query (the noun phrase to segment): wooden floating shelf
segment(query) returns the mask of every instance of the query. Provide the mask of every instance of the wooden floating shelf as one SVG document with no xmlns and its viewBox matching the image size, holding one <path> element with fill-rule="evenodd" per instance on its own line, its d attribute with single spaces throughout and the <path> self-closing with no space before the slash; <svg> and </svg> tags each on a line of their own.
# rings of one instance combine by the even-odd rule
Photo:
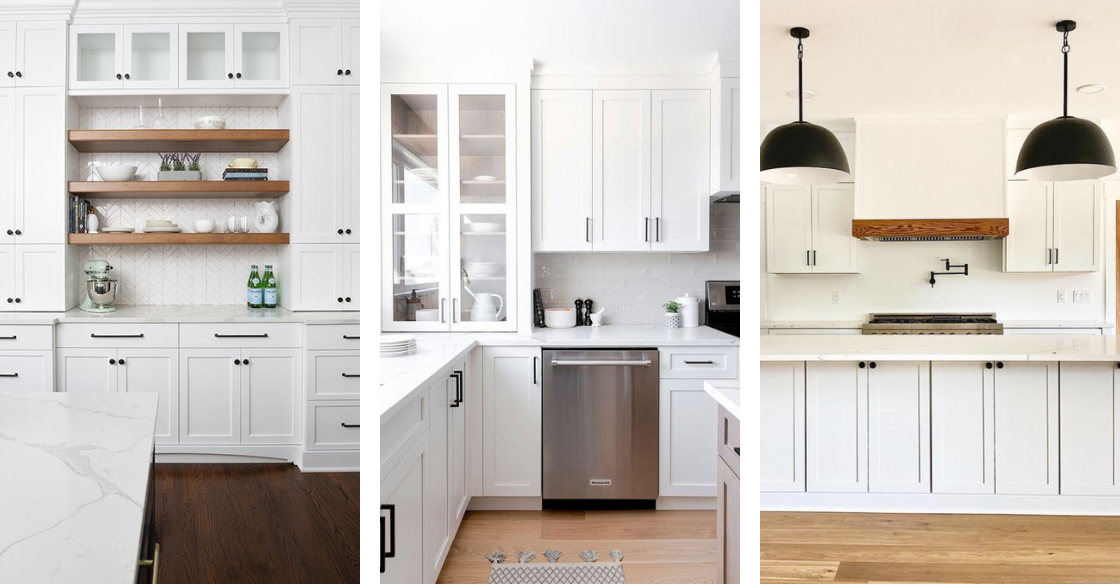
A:
<svg viewBox="0 0 1120 584">
<path fill-rule="evenodd" d="M 290 181 L 132 181 L 122 182 L 100 181 L 72 181 L 68 183 L 68 192 L 88 198 L 145 198 L 166 199 L 191 198 L 254 198 L 280 196 L 288 193 L 290 189 Z"/>
<path fill-rule="evenodd" d="M 127 130 L 68 130 L 69 142 L 80 152 L 277 152 L 289 142 L 289 129 L 240 130 L 236 129 L 216 130 L 176 129 L 165 130 L 147 129 Z"/>
<path fill-rule="evenodd" d="M 96 233 L 71 233 L 68 240 L 71 245 L 98 246 L 117 245 L 247 245 L 289 244 L 291 234 L 285 233 Z"/>
<path fill-rule="evenodd" d="M 864 240 L 894 241 L 953 240 L 959 241 L 1001 239 L 1009 236 L 1009 218 L 949 218 L 945 219 L 858 220 L 852 220 L 852 236 Z"/>
</svg>

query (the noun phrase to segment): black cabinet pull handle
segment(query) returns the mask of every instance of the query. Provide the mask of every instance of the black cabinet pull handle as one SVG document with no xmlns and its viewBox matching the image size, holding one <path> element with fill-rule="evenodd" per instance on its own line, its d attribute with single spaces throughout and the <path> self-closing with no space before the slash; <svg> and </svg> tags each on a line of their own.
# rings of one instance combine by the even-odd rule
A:
<svg viewBox="0 0 1120 584">
<path fill-rule="evenodd" d="M 357 335 L 352 335 L 354 336 L 346 335 L 342 335 L 342 338 L 346 340 L 359 340 L 361 336 Z"/>
<path fill-rule="evenodd" d="M 359 378 L 361 374 L 353 374 L 341 373 L 342 377 L 347 378 Z"/>
<path fill-rule="evenodd" d="M 19 376 L 18 372 L 16 373 L 0 373 L 0 377 L 5 378 L 15 378 Z"/>
<path fill-rule="evenodd" d="M 997 362 L 996 365 L 997 368 L 1001 369 L 1004 367 L 1004 363 L 1002 362 Z"/>
<path fill-rule="evenodd" d="M 338 297 L 337 300 L 340 304 L 341 303 L 343 302 L 343 298 L 342 297 Z"/>
<path fill-rule="evenodd" d="M 246 358 L 242 360 L 243 365 L 249 365 L 249 360 L 250 359 Z"/>
<path fill-rule="evenodd" d="M 338 69 L 336 73 L 336 75 L 340 76 L 343 75 L 343 71 L 342 69 Z"/>
<path fill-rule="evenodd" d="M 455 371 L 450 374 L 450 377 L 456 381 L 456 390 L 455 397 L 452 404 L 448 407 L 458 407 L 463 402 L 462 395 L 462 371 Z"/>
<path fill-rule="evenodd" d="M 22 299 L 18 297 L 14 299 L 17 304 L 22 302 Z"/>
<path fill-rule="evenodd" d="M 223 334 L 215 333 L 215 338 L 268 338 L 268 333 L 254 334 Z"/>
<path fill-rule="evenodd" d="M 537 381 L 537 369 L 538 357 L 534 355 L 533 360 L 533 383 L 535 386 L 538 382 Z"/>
<path fill-rule="evenodd" d="M 241 365 L 241 360 L 239 359 L 235 359 L 234 362 L 235 365 Z"/>
<path fill-rule="evenodd" d="M 117 80 L 121 80 L 122 79 L 122 75 L 118 73 L 115 76 Z"/>
<path fill-rule="evenodd" d="M 866 367 L 866 363 L 861 361 L 860 363 L 859 361 L 858 367 L 861 368 L 861 369 Z"/>
<path fill-rule="evenodd" d="M 345 428 L 360 428 L 360 424 L 348 424 L 344 422 L 340 424 L 342 425 L 341 426 Z"/>
<path fill-rule="evenodd" d="M 871 362 L 870 364 L 870 368 L 874 369 L 874 368 L 878 367 L 877 366 L 876 362 Z"/>
<path fill-rule="evenodd" d="M 16 71 L 16 77 L 18 77 L 22 78 L 22 72 L 20 71 Z"/>
<path fill-rule="evenodd" d="M 340 228 L 337 230 L 337 234 L 341 235 L 344 234 L 344 230 Z"/>
<path fill-rule="evenodd" d="M 15 230 L 15 235 L 20 236 L 22 235 L 22 231 L 18 229 Z"/>
<path fill-rule="evenodd" d="M 655 220 L 655 242 L 661 242 L 660 235 L 660 222 L 661 218 L 657 217 Z"/>
<path fill-rule="evenodd" d="M 10 335 L 12 336 L 0 336 L 0 340 L 16 340 L 18 336 L 14 335 Z"/>
<path fill-rule="evenodd" d="M 237 80 L 238 79 L 242 78 L 242 75 L 239 71 L 236 75 Z"/>
<path fill-rule="evenodd" d="M 126 73 L 124 76 L 124 77 L 126 80 L 130 79 L 130 74 Z"/>
<path fill-rule="evenodd" d="M 992 369 L 993 365 L 991 362 L 989 362 L 985 364 L 985 367 L 988 369 Z"/>
<path fill-rule="evenodd" d="M 350 69 L 346 69 L 344 74 L 348 76 L 351 75 L 351 71 Z"/>
<path fill-rule="evenodd" d="M 345 229 L 345 234 L 351 234 L 352 232 L 352 230 L 348 228 L 349 229 Z"/>
<path fill-rule="evenodd" d="M 124 358 L 120 358 L 118 362 L 119 365 L 125 365 L 125 360 Z"/>
<path fill-rule="evenodd" d="M 698 364 L 709 365 L 713 365 L 715 361 L 709 360 L 697 361 L 693 361 L 685 360 L 684 363 L 687 364 L 693 365 Z"/>
<path fill-rule="evenodd" d="M 113 338 L 144 338 L 145 335 L 143 333 L 135 334 L 101 334 L 91 333 L 91 338 L 106 338 L 104 339 Z"/>
<path fill-rule="evenodd" d="M 591 217 L 587 217 L 585 223 L 585 236 L 586 242 L 591 242 Z"/>
<path fill-rule="evenodd" d="M 350 302 L 352 301 L 351 297 L 346 297 L 345 300 L 345 302 Z"/>
<path fill-rule="evenodd" d="M 388 539 L 389 545 L 386 549 L 385 526 L 385 517 L 381 517 L 382 525 L 381 550 L 382 559 L 381 560 L 381 572 L 384 572 L 384 562 L 386 558 L 395 558 L 395 505 L 389 504 L 384 504 L 379 507 L 383 511 L 387 510 L 389 513 L 388 517 L 389 525 L 389 535 Z"/>
<path fill-rule="evenodd" d="M 806 250 L 806 264 L 807 266 L 811 265 L 810 260 L 810 253 L 812 253 L 808 250 Z"/>
<path fill-rule="evenodd" d="M 230 79 L 233 79 L 233 73 L 228 73 L 227 77 Z"/>
<path fill-rule="evenodd" d="M 115 365 L 117 364 L 116 359 L 110 359 L 109 362 L 110 365 Z"/>
</svg>

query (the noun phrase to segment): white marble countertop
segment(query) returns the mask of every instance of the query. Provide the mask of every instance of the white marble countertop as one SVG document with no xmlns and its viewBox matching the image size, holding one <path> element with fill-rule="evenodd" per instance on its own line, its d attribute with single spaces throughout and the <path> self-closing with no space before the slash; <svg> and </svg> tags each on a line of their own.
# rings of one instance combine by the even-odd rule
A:
<svg viewBox="0 0 1120 584">
<path fill-rule="evenodd" d="M 762 361 L 860 360 L 864 359 L 893 360 L 973 361 L 980 360 L 1027 361 L 1120 361 L 1120 347 L 1116 336 L 1108 335 L 947 335 L 943 336 L 921 335 L 872 335 L 850 336 L 802 335 L 760 336 L 760 357 Z"/>
<path fill-rule="evenodd" d="M 1001 321 L 1005 328 L 1111 328 L 1115 325 L 1102 321 L 1085 320 L 1079 321 L 1029 320 L 1012 320 L 1010 321 Z"/>
<path fill-rule="evenodd" d="M 102 314 L 88 313 L 76 308 L 63 313 L 0 313 L 0 324 L 108 323 L 231 323 L 254 322 L 295 322 L 309 324 L 359 324 L 360 316 L 359 312 L 291 312 L 281 308 L 264 310 L 251 309 L 242 305 L 121 305 L 116 312 Z"/>
<path fill-rule="evenodd" d="M 760 328 L 767 329 L 789 329 L 804 328 L 827 329 L 843 329 L 852 328 L 857 329 L 867 322 L 864 320 L 834 320 L 816 321 L 806 320 L 804 321 L 768 321 L 760 323 Z"/>
<path fill-rule="evenodd" d="M 813 329 L 859 329 L 867 320 L 795 320 L 793 321 L 767 321 L 760 323 L 760 328 L 767 329 L 796 329 L 800 328 Z M 1001 321 L 1005 328 L 1110 328 L 1114 325 L 1102 321 L 1084 320 L 1013 320 Z"/>
<path fill-rule="evenodd" d="M 157 398 L 156 394 L 89 394 L 22 392 L 0 392 L 0 468 L 4 468 L 0 486 L 0 582 L 118 584 L 135 582 L 144 520 L 143 515 L 155 429 Z"/>
<path fill-rule="evenodd" d="M 533 329 L 532 338 L 538 340 L 544 347 L 567 346 L 591 346 L 595 347 L 624 346 L 710 346 L 714 345 L 739 346 L 739 338 L 705 326 L 671 329 L 661 325 L 607 325 L 599 327 L 586 326 L 563 329 L 541 328 Z"/>
<path fill-rule="evenodd" d="M 720 406 L 727 410 L 730 415 L 741 421 L 740 410 L 740 385 L 738 380 L 708 380 L 703 383 L 704 391 L 714 398 Z"/>
</svg>

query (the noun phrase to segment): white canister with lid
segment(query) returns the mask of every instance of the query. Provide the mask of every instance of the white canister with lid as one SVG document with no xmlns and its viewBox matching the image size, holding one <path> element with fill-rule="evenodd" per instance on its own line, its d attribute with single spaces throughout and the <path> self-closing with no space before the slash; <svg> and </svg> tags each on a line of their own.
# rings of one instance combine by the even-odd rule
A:
<svg viewBox="0 0 1120 584">
<path fill-rule="evenodd" d="M 682 320 L 682 326 L 685 328 L 694 328 L 699 326 L 699 298 L 686 293 L 685 295 L 675 299 L 680 305 L 680 312 Z"/>
</svg>

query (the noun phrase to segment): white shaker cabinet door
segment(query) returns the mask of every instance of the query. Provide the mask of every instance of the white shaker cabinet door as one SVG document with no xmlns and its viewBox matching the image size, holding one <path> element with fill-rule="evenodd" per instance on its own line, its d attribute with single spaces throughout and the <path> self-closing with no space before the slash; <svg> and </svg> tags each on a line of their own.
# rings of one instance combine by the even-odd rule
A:
<svg viewBox="0 0 1120 584">
<path fill-rule="evenodd" d="M 0 22 L 0 88 L 9 87 L 14 87 L 16 79 L 14 74 L 16 70 L 16 28 L 17 24 L 14 20 L 13 21 Z"/>
<path fill-rule="evenodd" d="M 346 196 L 343 192 L 343 158 L 344 152 L 342 134 L 343 92 L 341 87 L 315 87 L 294 87 L 289 99 L 293 100 L 293 142 L 296 146 L 292 159 L 293 195 L 293 219 L 292 243 L 343 243 L 346 226 L 342 224 L 349 220 L 345 215 Z"/>
<path fill-rule="evenodd" d="M 455 398 L 454 381 L 448 376 L 441 376 L 428 386 L 429 419 L 428 440 L 429 463 L 425 472 L 431 479 L 432 487 L 425 492 L 425 571 L 436 573 L 447 554 L 453 537 L 452 525 L 449 510 L 449 489 L 448 428 L 450 407 Z"/>
<path fill-rule="evenodd" d="M 881 493 L 929 493 L 931 489 L 930 478 L 930 362 L 872 362 L 868 377 L 869 491 Z"/>
<path fill-rule="evenodd" d="M 540 347 L 484 347 L 483 352 L 483 496 L 516 496 L 541 497 L 542 449 Z"/>
<path fill-rule="evenodd" d="M 812 193 L 810 187 L 794 186 L 767 185 L 766 190 L 767 273 L 808 273 L 812 272 L 811 255 L 813 242 L 812 233 Z"/>
<path fill-rule="evenodd" d="M 15 245 L 15 252 L 16 310 L 25 311 L 64 311 L 69 308 L 66 304 L 67 274 L 65 245 Z"/>
<path fill-rule="evenodd" d="M 1059 383 L 1060 387 L 1060 494 L 1065 495 L 1120 495 L 1120 479 L 1117 472 L 1120 468 L 1120 419 L 1117 415 L 1117 380 L 1120 369 L 1115 363 L 1079 363 L 1065 362 L 1060 365 Z"/>
<path fill-rule="evenodd" d="M 343 84 L 356 86 L 360 85 L 360 19 L 352 18 L 342 20 L 342 53 L 344 73 Z"/>
<path fill-rule="evenodd" d="M 1097 271 L 1100 266 L 1100 250 L 1102 223 L 1100 219 L 1101 199 L 1101 183 L 1097 181 L 1081 181 L 1068 183 L 1055 183 L 1053 214 L 1054 218 L 1053 235 L 1054 259 L 1054 272 L 1088 272 Z"/>
<path fill-rule="evenodd" d="M 179 410 L 179 357 L 177 349 L 150 349 L 122 348 L 117 351 L 118 360 L 117 391 L 121 393 L 156 393 L 158 398 L 156 425 L 156 442 L 162 444 L 178 444 Z"/>
<path fill-rule="evenodd" d="M 448 484 L 448 514 L 452 527 L 452 533 L 456 532 L 466 512 L 470 499 L 468 484 L 467 410 L 479 407 L 478 398 L 481 394 L 470 387 L 472 378 L 465 362 L 461 362 L 453 371 L 461 373 L 456 380 L 449 380 L 449 394 L 447 414 Z"/>
<path fill-rule="evenodd" d="M 597 90 L 592 92 L 593 106 L 593 189 L 592 243 L 595 251 L 648 251 L 651 247 L 651 178 L 651 93 L 647 90 Z"/>
<path fill-rule="evenodd" d="M 1053 224 L 1051 211 L 1053 206 L 1053 183 L 1012 181 L 1007 183 L 1007 202 L 1010 233 L 1004 240 L 1004 272 L 1053 272 Z"/>
<path fill-rule="evenodd" d="M 14 232 L 19 222 L 15 216 L 17 192 L 16 173 L 18 142 L 16 117 L 16 89 L 0 89 L 0 136 L 8 137 L 0 141 L 0 244 L 13 243 L 17 240 Z M 0 281 L 5 273 L 0 270 Z"/>
<path fill-rule="evenodd" d="M 112 348 L 99 348 L 95 349 L 81 348 L 61 348 L 56 351 L 57 378 L 59 391 L 70 393 L 92 393 L 101 394 L 117 392 L 119 368 L 117 361 L 117 350 Z"/>
<path fill-rule="evenodd" d="M 359 244 L 345 244 L 343 248 L 343 254 L 342 258 L 345 284 L 343 288 L 344 294 L 344 309 L 350 311 L 360 311 L 360 277 L 361 265 Z"/>
<path fill-rule="evenodd" d="M 241 350 L 240 381 L 240 444 L 299 444 L 299 402 L 302 396 L 301 351 L 297 349 L 246 349 Z"/>
<path fill-rule="evenodd" d="M 717 584 L 738 584 L 740 580 L 741 545 L 740 530 L 741 490 L 740 479 L 723 459 L 719 458 L 717 462 L 717 560 Z"/>
<path fill-rule="evenodd" d="M 714 496 L 716 483 L 716 458 L 711 451 L 717 440 L 718 429 L 712 421 L 717 419 L 718 411 L 716 402 L 703 390 L 703 381 L 698 379 L 661 379 L 659 405 L 660 411 L 659 496 Z"/>
<path fill-rule="evenodd" d="M 654 90 L 652 94 L 652 158 L 651 211 L 654 223 L 649 237 L 652 251 L 685 252 L 709 250 L 710 192 L 710 154 L 709 149 L 711 126 L 709 90 Z"/>
<path fill-rule="evenodd" d="M 65 153 L 68 146 L 59 138 L 66 135 L 66 89 L 62 87 L 43 87 L 39 88 L 21 88 L 16 90 L 16 124 L 17 128 L 15 220 L 16 228 L 21 231 L 14 241 L 25 244 L 64 244 L 66 233 L 66 183 L 59 169 L 66 167 Z"/>
<path fill-rule="evenodd" d="M 331 311 L 342 310 L 347 306 L 343 292 L 345 285 L 345 272 L 343 259 L 346 246 L 339 244 L 314 244 L 310 245 L 294 245 L 290 247 L 292 276 L 288 289 L 280 291 L 282 302 L 292 310 L 303 311 Z"/>
<path fill-rule="evenodd" d="M 534 250 L 538 252 L 592 251 L 593 181 L 593 117 L 592 92 L 583 90 L 534 90 L 532 94 L 532 229 Z"/>
<path fill-rule="evenodd" d="M 772 362 L 761 364 L 760 399 L 760 491 L 773 491 L 805 492 L 805 362 Z"/>
<path fill-rule="evenodd" d="M 837 184 L 813 187 L 812 214 L 812 248 L 811 265 L 813 273 L 858 273 L 857 254 L 860 240 L 852 236 L 852 223 L 854 216 L 854 184 Z M 784 228 L 778 224 L 778 229 Z"/>
<path fill-rule="evenodd" d="M 362 161 L 360 157 L 360 88 L 355 86 L 343 88 L 342 109 L 342 157 L 341 161 L 342 173 L 340 197 L 342 201 L 343 216 L 339 226 L 344 230 L 343 242 L 357 244 L 360 240 L 360 209 L 361 205 L 360 180 Z"/>
<path fill-rule="evenodd" d="M 429 511 L 425 509 L 426 493 L 432 488 L 430 475 L 429 442 L 425 434 L 406 454 L 380 484 L 380 538 L 382 565 L 379 580 L 380 584 L 414 584 L 435 581 L 435 576 L 425 564 L 425 516 Z"/>
<path fill-rule="evenodd" d="M 16 34 L 16 85 L 22 87 L 52 87 L 63 88 L 66 83 L 67 60 L 66 45 L 66 23 L 62 21 L 24 21 L 17 23 Z M 6 70 L 0 73 L 6 75 Z"/>
<path fill-rule="evenodd" d="M 239 444 L 241 439 L 241 366 L 234 363 L 240 360 L 240 349 L 181 349 L 180 354 L 180 402 L 179 406 L 180 424 L 180 443 L 185 444 Z"/>
<path fill-rule="evenodd" d="M 867 366 L 861 367 L 855 362 L 808 362 L 806 366 L 806 484 L 808 492 L 867 492 Z"/>
<path fill-rule="evenodd" d="M 0 354 L 0 390 L 50 392 L 54 392 L 53 355 L 51 351 L 20 351 Z"/>
<path fill-rule="evenodd" d="M 995 492 L 995 455 L 994 378 L 992 364 L 983 362 L 933 362 L 931 366 L 932 476 L 934 493 L 991 494 Z"/>
<path fill-rule="evenodd" d="M 1058 375 L 1058 363 L 997 362 L 995 377 L 996 494 L 1058 494 L 1059 490 Z"/>
<path fill-rule="evenodd" d="M 17 294 L 17 289 L 15 280 L 16 272 L 15 264 L 16 248 L 18 246 L 0 244 L 0 312 L 15 311 L 17 306 L 14 301 Z"/>
<path fill-rule="evenodd" d="M 341 85 L 344 79 L 342 47 L 342 21 L 338 19 L 302 19 L 292 19 L 289 26 L 292 51 L 291 60 L 291 85 Z"/>
</svg>

